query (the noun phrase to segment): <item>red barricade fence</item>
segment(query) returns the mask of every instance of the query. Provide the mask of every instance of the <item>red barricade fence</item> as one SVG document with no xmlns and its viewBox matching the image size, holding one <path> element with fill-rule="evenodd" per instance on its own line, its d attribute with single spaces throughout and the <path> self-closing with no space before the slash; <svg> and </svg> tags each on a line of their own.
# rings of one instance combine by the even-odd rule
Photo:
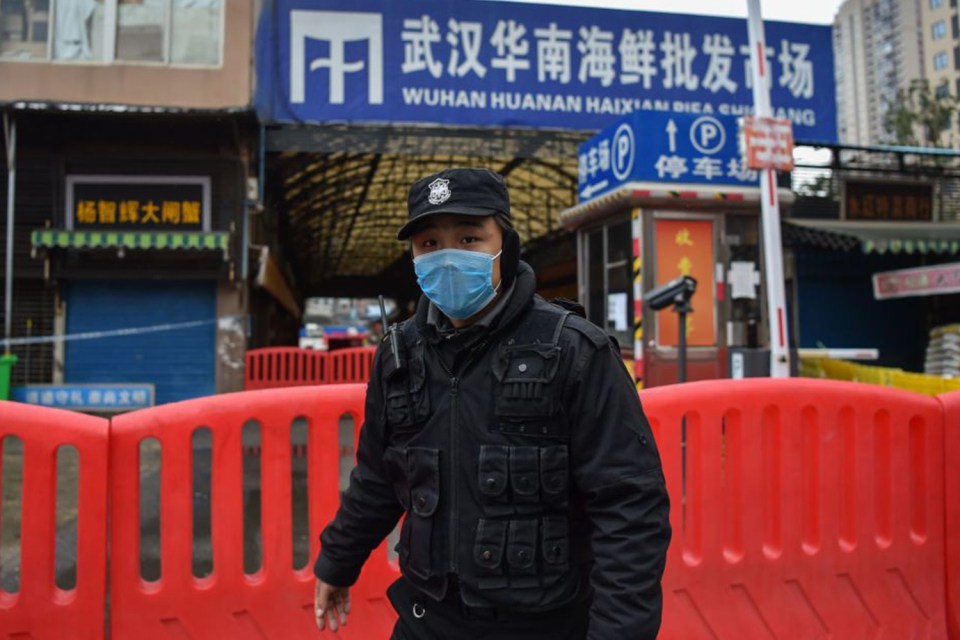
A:
<svg viewBox="0 0 960 640">
<path fill-rule="evenodd" d="M 19 497 L 20 527 L 20 569 L 19 590 L 13 594 L 0 588 L 0 637 L 45 639 L 96 638 L 104 636 L 106 587 L 108 446 L 109 424 L 107 420 L 67 411 L 42 408 L 10 402 L 0 402 L 0 446 L 7 438 L 16 437 L 22 444 L 22 483 Z M 55 553 L 66 550 L 64 545 L 57 545 L 57 466 L 58 448 L 74 446 L 78 457 L 76 505 L 76 579 L 74 588 L 67 590 L 57 586 L 55 578 Z M 10 499 L 9 487 L 2 487 L 6 499 Z M 3 557 L 10 558 L 9 550 Z"/>
<path fill-rule="evenodd" d="M 946 555 L 947 621 L 948 633 L 951 638 L 960 639 L 960 391 L 938 396 L 945 409 L 945 469 L 946 475 L 944 500 L 946 505 Z"/>
<path fill-rule="evenodd" d="M 327 371 L 326 380 L 331 384 L 346 383 L 367 382 L 370 378 L 373 360 L 376 349 L 375 347 L 357 347 L 335 350 L 327 353 Z"/>
<path fill-rule="evenodd" d="M 663 638 L 960 638 L 960 393 L 933 398 L 874 386 L 832 381 L 752 379 L 702 382 L 646 390 L 640 394 L 659 444 L 670 496 L 673 534 L 665 576 Z M 109 521 L 103 499 L 108 492 L 104 421 L 71 413 L 0 403 L 0 437 L 13 432 L 23 439 L 28 471 L 24 479 L 24 569 L 20 594 L 0 593 L 0 637 L 102 637 L 104 621 L 106 526 L 109 522 L 110 637 L 143 640 L 172 637 L 314 638 L 312 559 L 316 557 L 319 532 L 332 517 L 339 502 L 339 421 L 345 413 L 355 418 L 355 442 L 362 421 L 364 385 L 356 384 L 230 394 L 158 407 L 114 418 L 109 437 Z M 53 483 L 49 464 L 57 446 L 69 442 L 79 448 L 81 460 L 79 575 L 76 589 L 66 594 L 52 586 Z M 383 544 L 371 557 L 352 592 L 353 614 L 339 638 L 388 638 L 395 616 L 383 592 L 398 573 Z M 154 437 L 160 446 L 160 577 L 142 576 L 140 564 L 141 442 Z M 193 570 L 193 437 L 200 428 L 209 430 L 212 570 L 199 578 Z M 244 425 L 252 421 L 260 425 L 260 509 L 262 561 L 254 574 L 244 572 Z M 310 561 L 295 567 L 292 538 L 291 424 L 307 422 L 307 481 Z"/>
<path fill-rule="evenodd" d="M 246 351 L 245 361 L 244 390 L 255 390 L 326 384 L 365 383 L 369 380 L 375 347 L 358 347 L 327 351 L 319 351 L 294 347 L 277 347 Z"/>
<path fill-rule="evenodd" d="M 291 425 L 299 418 L 308 422 L 308 493 L 311 558 L 318 552 L 317 534 L 332 517 L 339 503 L 339 421 L 344 412 L 353 416 L 357 435 L 363 419 L 364 385 L 340 385 L 308 389 L 290 389 L 227 395 L 173 404 L 121 416 L 114 420 L 111 441 L 111 472 L 116 479 L 110 507 L 111 521 L 111 637 L 116 640 L 180 637 L 213 638 L 315 638 L 312 562 L 293 567 L 291 492 Z M 141 578 L 138 543 L 140 534 L 138 483 L 140 442 L 155 437 L 162 447 L 160 536 L 162 553 L 161 578 L 150 583 Z M 387 584 L 398 572 L 388 564 L 385 544 L 369 563 L 352 595 L 353 612 L 350 623 L 338 638 L 387 638 L 395 616 L 383 594 Z M 192 522 L 193 492 L 191 478 L 192 439 L 195 429 L 208 427 L 212 441 L 210 511 L 213 564 L 212 574 L 198 579 L 192 571 Z M 257 574 L 244 573 L 244 530 L 242 428 L 250 420 L 261 426 L 260 494 L 262 533 L 262 564 Z"/>
<path fill-rule="evenodd" d="M 245 390 L 253 390 L 323 384 L 327 382 L 326 352 L 290 347 L 279 347 L 247 351 L 245 358 Z"/>
<path fill-rule="evenodd" d="M 740 381 L 711 381 L 651 389 L 640 394 L 659 444 L 671 500 L 673 534 L 664 581 L 664 622 L 661 637 L 689 640 L 704 638 L 946 638 L 944 579 L 943 417 L 941 405 L 933 398 L 875 386 L 828 381 L 756 379 Z"/>
</svg>

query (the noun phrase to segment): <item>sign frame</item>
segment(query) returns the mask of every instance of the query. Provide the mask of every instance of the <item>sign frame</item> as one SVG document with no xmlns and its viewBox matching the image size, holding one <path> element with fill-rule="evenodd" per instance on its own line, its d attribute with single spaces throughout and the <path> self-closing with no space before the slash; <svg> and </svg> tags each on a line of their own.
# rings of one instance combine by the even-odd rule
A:
<svg viewBox="0 0 960 640">
<path fill-rule="evenodd" d="M 68 174 L 65 178 L 65 228 L 72 231 L 77 229 L 75 225 L 76 213 L 76 207 L 75 188 L 77 184 L 108 184 L 181 185 L 202 186 L 202 209 L 201 228 L 194 231 L 210 232 L 212 223 L 212 180 L 210 176 L 187 175 L 141 175 L 75 174 Z M 103 228 L 102 232 L 129 230 L 134 229 Z M 136 230 L 148 230 L 140 227 Z"/>
</svg>

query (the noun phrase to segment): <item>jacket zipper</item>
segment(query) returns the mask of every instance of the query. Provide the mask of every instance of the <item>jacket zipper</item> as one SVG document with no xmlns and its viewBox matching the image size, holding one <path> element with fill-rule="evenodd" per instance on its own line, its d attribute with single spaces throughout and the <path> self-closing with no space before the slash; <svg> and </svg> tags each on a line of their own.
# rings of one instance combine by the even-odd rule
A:
<svg viewBox="0 0 960 640">
<path fill-rule="evenodd" d="M 454 376 L 451 379 L 451 394 L 452 398 L 451 405 L 451 482 L 453 495 L 452 506 L 450 513 L 450 573 L 456 574 L 458 570 L 458 528 L 459 498 L 458 483 L 456 475 L 458 453 L 457 430 L 457 419 L 459 408 L 459 401 L 458 392 L 459 378 Z"/>
</svg>

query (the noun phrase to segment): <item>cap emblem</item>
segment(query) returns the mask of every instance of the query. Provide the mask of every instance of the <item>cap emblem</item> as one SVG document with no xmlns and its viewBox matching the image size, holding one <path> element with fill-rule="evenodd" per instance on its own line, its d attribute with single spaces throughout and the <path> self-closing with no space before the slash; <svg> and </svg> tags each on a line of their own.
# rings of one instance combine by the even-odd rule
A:
<svg viewBox="0 0 960 640">
<path fill-rule="evenodd" d="M 429 203 L 433 205 L 438 205 L 447 201 L 451 196 L 451 192 L 449 188 L 449 180 L 447 179 L 438 178 L 429 184 L 430 192 L 428 198 Z"/>
</svg>

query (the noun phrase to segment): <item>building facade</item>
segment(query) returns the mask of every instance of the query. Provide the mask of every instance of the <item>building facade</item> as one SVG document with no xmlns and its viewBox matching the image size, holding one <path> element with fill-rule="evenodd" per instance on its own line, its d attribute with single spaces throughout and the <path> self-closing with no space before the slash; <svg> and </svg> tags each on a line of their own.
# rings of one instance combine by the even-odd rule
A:
<svg viewBox="0 0 960 640">
<path fill-rule="evenodd" d="M 884 120 L 890 102 L 895 99 L 898 89 L 906 88 L 912 80 L 924 77 L 924 64 L 920 1 L 929 2 L 936 0 L 845 0 L 834 19 L 834 51 L 837 102 L 838 133 L 841 144 L 860 145 L 874 145 L 892 142 L 884 127 Z"/>
<path fill-rule="evenodd" d="M 146 383 L 154 386 L 156 402 L 166 402 L 240 388 L 247 329 L 249 259 L 250 179 L 257 177 L 256 120 L 251 110 L 253 41 L 258 5 L 252 0 L 159 0 L 82 2 L 70 0 L 0 0 L 0 107 L 10 132 L 2 175 L 14 174 L 13 338 L 55 336 L 53 341 L 17 344 L 12 351 L 20 358 L 13 370 L 13 385 Z M 8 180 L 2 180 L 0 204 L 6 225 Z M 112 410 L 123 409 L 121 398 L 114 393 Z"/>
<path fill-rule="evenodd" d="M 931 88 L 937 96 L 947 96 L 960 97 L 960 18 L 958 14 L 957 0 L 921 0 L 922 30 L 925 76 Z M 952 129 L 948 134 L 949 138 L 942 141 L 943 145 L 955 148 L 960 144 L 960 123 L 955 117 Z"/>
</svg>

